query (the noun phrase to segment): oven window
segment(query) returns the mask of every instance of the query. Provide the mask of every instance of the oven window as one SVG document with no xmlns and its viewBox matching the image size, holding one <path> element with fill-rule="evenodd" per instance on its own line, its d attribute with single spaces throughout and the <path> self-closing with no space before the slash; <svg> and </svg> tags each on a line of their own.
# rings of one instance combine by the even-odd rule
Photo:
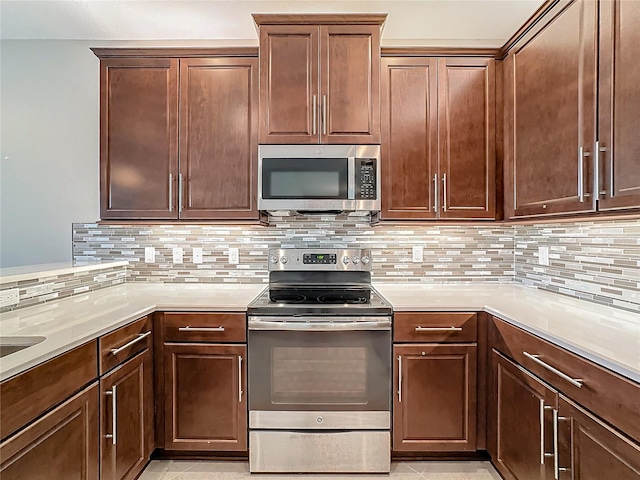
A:
<svg viewBox="0 0 640 480">
<path fill-rule="evenodd" d="M 389 411 L 391 398 L 391 331 L 347 331 L 325 332 L 275 331 L 250 330 L 248 334 L 249 406 L 250 410 L 277 411 L 321 410 L 326 411 Z"/>
<path fill-rule="evenodd" d="M 262 163 L 262 198 L 268 199 L 348 199 L 348 158 L 317 159 L 311 158 L 263 158 Z"/>
<path fill-rule="evenodd" d="M 326 347 L 299 348 L 295 347 L 277 347 L 272 350 L 271 397 L 273 403 L 282 405 L 313 404 L 321 405 L 356 404 L 363 405 L 367 403 L 367 350 L 363 347 L 334 348 Z"/>
</svg>

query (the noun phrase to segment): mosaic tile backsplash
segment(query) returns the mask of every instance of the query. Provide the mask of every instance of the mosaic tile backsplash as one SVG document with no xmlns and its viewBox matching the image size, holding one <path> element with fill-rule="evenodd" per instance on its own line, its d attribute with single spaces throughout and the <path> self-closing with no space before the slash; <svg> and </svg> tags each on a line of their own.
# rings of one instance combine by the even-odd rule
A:
<svg viewBox="0 0 640 480">
<path fill-rule="evenodd" d="M 335 246 L 371 248 L 374 260 L 373 281 L 416 282 L 451 282 L 470 281 L 515 282 L 640 313 L 640 219 L 524 225 L 437 225 L 383 224 L 373 227 L 357 219 L 321 216 L 282 219 L 267 227 L 248 225 L 117 225 L 73 224 L 73 255 L 75 260 L 128 260 L 127 281 L 194 282 L 267 282 L 267 250 L 271 248 Z M 412 263 L 411 249 L 414 244 L 424 246 L 423 263 Z M 538 248 L 548 246 L 550 265 L 544 266 L 538 264 Z M 239 248 L 240 265 L 228 265 L 228 247 Z M 148 246 L 156 247 L 156 261 L 152 264 L 144 263 L 144 248 Z M 203 264 L 193 264 L 192 247 L 203 247 L 204 259 Z M 173 247 L 183 248 L 183 264 L 173 265 Z"/>
<path fill-rule="evenodd" d="M 421 282 L 478 281 L 508 282 L 513 280 L 513 233 L 511 227 L 488 225 L 475 226 L 381 225 L 372 227 L 358 219 L 321 216 L 317 217 L 298 217 L 278 221 L 267 227 L 255 225 L 120 225 L 73 224 L 73 256 L 75 260 L 129 260 L 128 281 L 197 282 L 267 282 L 267 256 L 269 248 L 306 247 L 334 247 L 371 248 L 374 260 L 373 281 Z M 412 263 L 412 245 L 421 245 L 424 250 L 423 263 Z M 239 248 L 240 261 L 239 265 L 228 265 L 228 247 Z M 155 263 L 144 263 L 144 249 L 148 245 L 156 248 Z M 193 264 L 192 247 L 203 247 L 204 260 L 202 264 Z M 183 264 L 173 264 L 173 247 L 183 248 Z"/>
<path fill-rule="evenodd" d="M 0 308 L 0 313 L 64 298 L 79 294 L 120 284 L 125 282 L 127 273 L 124 264 L 123 266 L 55 275 L 44 274 L 20 281 L 2 283 L 0 290 L 19 289 L 19 304 Z"/>
</svg>

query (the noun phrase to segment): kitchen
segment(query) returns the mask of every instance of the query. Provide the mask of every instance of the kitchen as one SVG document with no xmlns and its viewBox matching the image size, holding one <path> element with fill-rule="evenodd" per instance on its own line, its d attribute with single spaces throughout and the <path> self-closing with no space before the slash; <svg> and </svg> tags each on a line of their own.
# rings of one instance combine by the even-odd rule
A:
<svg viewBox="0 0 640 480">
<path fill-rule="evenodd" d="M 92 139 L 91 174 L 60 170 L 56 189 L 72 180 L 100 185 L 101 211 L 70 218 L 62 241 L 76 261 L 106 262 L 41 274 L 3 272 L 2 291 L 20 290 L 17 306 L 3 307 L 1 335 L 47 336 L 42 342 L 2 358 L 2 381 L 7 390 L 27 367 L 32 374 L 86 345 L 98 344 L 93 372 L 67 393 L 26 417 L 2 412 L 3 436 L 3 473 L 19 471 L 39 429 L 90 383 L 100 390 L 100 455 L 87 447 L 86 464 L 99 466 L 104 478 L 135 478 L 155 448 L 154 458 L 177 459 L 188 455 L 247 458 L 254 453 L 249 432 L 263 429 L 251 424 L 251 330 L 239 329 L 254 298 L 294 265 L 294 249 L 307 248 L 294 272 L 328 267 L 370 283 L 394 309 L 389 372 L 391 476 L 436 478 L 440 468 L 462 469 L 490 458 L 504 478 L 568 478 L 571 467 L 575 478 L 603 478 L 584 457 L 617 459 L 611 478 L 637 478 L 638 359 L 638 244 L 637 145 L 628 129 L 637 125 L 637 90 L 624 90 L 634 70 L 606 71 L 607 37 L 613 23 L 624 34 L 616 45 L 634 41 L 633 30 L 623 28 L 637 16 L 632 2 L 587 2 L 545 2 L 539 23 L 521 31 L 502 58 L 498 48 L 444 50 L 383 45 L 380 56 L 353 56 L 356 70 L 363 57 L 380 69 L 378 97 L 375 81 L 348 83 L 348 99 L 365 106 L 366 116 L 346 113 L 331 82 L 352 78 L 322 63 L 339 62 L 343 49 L 377 46 L 376 33 L 384 22 L 383 39 L 391 30 L 392 15 L 355 14 L 347 28 L 328 17 L 249 15 L 261 31 L 260 48 L 224 44 L 200 50 L 171 43 L 162 50 L 104 47 L 82 42 L 69 48 L 68 58 L 91 55 L 95 61 L 72 87 L 81 88 L 86 78 L 96 116 L 100 99 L 103 121 L 90 121 Z M 327 154 L 325 144 L 382 145 L 361 167 L 377 169 L 377 181 L 355 189 L 337 168 L 328 172 L 342 201 L 375 191 L 381 204 L 355 214 L 329 212 L 282 215 L 259 206 L 268 185 L 260 168 L 272 156 L 264 145 L 315 143 L 314 155 Z M 144 430 L 135 461 L 123 471 L 119 445 L 129 439 L 117 417 L 132 383 L 115 386 L 135 366 L 140 382 L 137 392 L 154 391 L 153 429 Z M 300 77 L 273 68 L 290 63 L 305 41 L 324 51 L 329 59 L 310 63 L 319 81 L 301 94 L 308 100 L 296 130 L 275 118 L 301 90 L 281 84 Z M 233 147 L 212 145 L 201 132 L 224 131 L 225 123 L 208 114 L 226 110 L 235 124 Z M 29 42 L 3 41 L 3 59 L 14 60 L 17 53 L 35 53 Z M 268 69 L 257 66 L 269 58 L 274 73 L 269 104 L 261 93 Z M 153 144 L 130 143 L 152 108 L 156 111 L 145 132 Z M 571 36 L 541 68 L 539 54 L 565 34 Z M 3 143 L 3 181 L 18 166 Z M 35 42 L 44 66 L 55 76 L 45 42 Z M 218 168 L 197 170 L 203 153 L 221 162 Z M 4 138 L 25 138 L 25 132 L 3 122 Z M 72 346 L 63 330 L 65 316 L 77 332 Z M 336 118 L 353 118 L 370 131 L 351 129 Z M 42 241 L 47 223 L 24 226 Z M 136 69 L 153 72 L 136 91 Z M 225 401 L 211 383 L 217 375 L 224 380 Z M 538 7 L 539 2 L 504 37 L 505 42 Z M 97 177 L 99 134 L 102 140 L 99 163 L 112 169 Z M 580 433 L 588 431 L 604 449 L 594 449 Z M 67 148 L 62 137 L 46 146 L 52 151 Z M 210 85 L 229 95 L 202 97 Z M 559 108 L 558 94 L 581 108 Z M 609 92 L 625 92 L 625 103 L 612 102 Z M 347 172 L 353 171 L 357 155 L 344 156 Z M 524 415 L 528 431 L 509 422 Z M 590 21 L 599 28 L 599 45 L 588 27 Z M 18 253 L 33 254 L 26 237 Z M 423 459 L 471 459 L 447 464 Z M 551 88 L 556 77 L 572 89 Z M 483 462 L 481 476 L 498 475 Z M 212 421 L 211 404 L 225 413 Z M 143 479 L 157 466 L 184 463 L 151 463 Z M 612 131 L 616 133 L 616 162 L 612 155 Z M 20 101 L 39 101 L 38 95 L 22 95 Z M 6 218 L 3 194 L 3 231 L 12 225 Z M 495 431 L 518 431 L 517 440 Z M 576 427 L 567 432 L 564 416 Z M 279 43 L 286 36 L 300 40 Z M 538 82 L 525 81 L 534 72 Z M 4 418 L 15 419 L 11 430 Z"/>
</svg>

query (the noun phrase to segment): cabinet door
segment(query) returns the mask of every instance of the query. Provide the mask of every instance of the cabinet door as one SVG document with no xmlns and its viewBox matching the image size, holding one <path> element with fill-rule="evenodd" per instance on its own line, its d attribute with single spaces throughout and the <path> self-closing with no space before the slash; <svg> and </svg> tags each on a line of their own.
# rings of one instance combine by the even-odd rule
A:
<svg viewBox="0 0 640 480">
<path fill-rule="evenodd" d="M 560 439 L 560 452 L 558 460 L 559 473 L 558 480 L 600 480 L 604 479 L 627 480 L 638 480 L 640 476 L 640 445 L 620 434 L 569 400 L 560 396 L 560 421 L 559 425 Z"/>
<path fill-rule="evenodd" d="M 553 478 L 553 411 L 557 409 L 557 394 L 524 369 L 504 357 L 494 350 L 492 354 L 492 370 L 494 377 L 493 392 L 490 396 L 489 423 L 494 425 L 495 438 L 490 439 L 490 451 L 494 464 L 503 477 L 508 480 L 533 480 Z"/>
<path fill-rule="evenodd" d="M 318 44 L 319 27 L 312 25 L 267 25 L 260 27 L 260 123 L 259 143 L 264 144 L 317 144 L 319 139 L 318 82 L 319 55 Z"/>
<path fill-rule="evenodd" d="M 98 457 L 99 451 L 98 385 L 95 383 L 42 417 L 0 445 L 0 477 L 4 480 L 49 480 L 53 479 L 86 480 L 98 480 L 99 476 Z"/>
<path fill-rule="evenodd" d="M 320 27 L 321 117 L 320 143 L 347 144 L 380 144 L 380 112 L 379 93 L 380 71 L 380 27 L 376 25 L 327 25 Z"/>
<path fill-rule="evenodd" d="M 130 360 L 101 379 L 101 440 L 102 444 L 101 455 L 101 478 L 107 480 L 135 479 L 145 466 L 153 449 L 154 429 L 153 431 L 154 412 L 152 357 L 150 349 Z"/>
<path fill-rule="evenodd" d="M 180 218 L 193 219 L 258 218 L 256 200 L 257 150 L 258 76 L 257 58 L 219 58 L 215 59 L 185 59 L 180 61 L 180 177 L 182 198 L 179 198 Z"/>
<path fill-rule="evenodd" d="M 178 344 L 166 343 L 164 347 L 165 391 L 165 450 L 227 451 L 247 451 L 247 428 L 246 375 L 246 345 Z"/>
<path fill-rule="evenodd" d="M 514 124 L 506 130 L 511 132 L 510 147 L 507 151 L 507 189 L 512 191 L 516 217 L 586 212 L 595 210 L 595 199 L 592 193 L 592 164 L 595 135 L 595 92 L 597 3 L 590 0 L 574 0 L 561 3 L 545 25 L 528 33 L 514 50 L 505 66 L 505 89 L 508 93 L 509 117 Z"/>
<path fill-rule="evenodd" d="M 601 0 L 600 5 L 600 49 L 599 132 L 601 175 L 602 180 L 598 188 L 601 194 L 599 210 L 612 210 L 626 208 L 640 208 L 640 142 L 638 138 L 640 130 L 640 89 L 637 82 L 640 77 L 640 63 L 637 58 L 640 41 L 640 2 L 624 0 Z"/>
<path fill-rule="evenodd" d="M 441 201 L 440 218 L 484 218 L 491 219 L 495 218 L 495 63 L 494 59 L 472 58 L 441 58 L 438 62 L 439 166 L 441 185 Z"/>
<path fill-rule="evenodd" d="M 394 374 L 393 451 L 397 452 L 444 451 L 476 451 L 476 398 L 477 374 L 476 369 L 477 349 L 475 344 L 454 345 L 423 344 L 394 346 Z"/>
<path fill-rule="evenodd" d="M 135 58 L 131 59 L 101 59 L 101 142 L 100 161 L 101 191 L 101 218 L 156 219 L 177 218 L 176 193 L 178 162 L 178 64 L 176 59 Z"/>
<path fill-rule="evenodd" d="M 437 59 L 418 57 L 412 58 L 386 57 L 382 59 L 382 155 L 382 218 L 387 219 L 413 219 L 420 220 L 436 218 L 435 198 L 434 189 L 438 187 L 437 180 Z"/>
</svg>

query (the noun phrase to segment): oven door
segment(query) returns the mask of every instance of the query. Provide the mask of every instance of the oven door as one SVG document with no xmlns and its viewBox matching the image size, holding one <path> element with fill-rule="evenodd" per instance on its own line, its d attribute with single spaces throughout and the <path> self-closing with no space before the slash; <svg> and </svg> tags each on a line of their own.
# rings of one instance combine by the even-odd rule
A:
<svg viewBox="0 0 640 480">
<path fill-rule="evenodd" d="M 334 330 L 308 331 L 309 323 L 294 330 L 283 330 L 251 329 L 251 323 L 248 335 L 249 351 L 248 355 L 250 428 L 320 428 L 324 429 L 353 428 L 372 429 L 389 427 L 391 394 L 391 336 L 390 323 L 385 327 L 372 327 L 371 322 L 361 322 L 354 331 L 344 327 Z"/>
<path fill-rule="evenodd" d="M 258 185 L 258 209 L 263 210 L 353 210 L 355 203 L 355 167 L 354 148 L 350 146 L 324 146 L 320 148 L 312 146 L 261 146 L 258 167 L 259 180 Z"/>
</svg>

